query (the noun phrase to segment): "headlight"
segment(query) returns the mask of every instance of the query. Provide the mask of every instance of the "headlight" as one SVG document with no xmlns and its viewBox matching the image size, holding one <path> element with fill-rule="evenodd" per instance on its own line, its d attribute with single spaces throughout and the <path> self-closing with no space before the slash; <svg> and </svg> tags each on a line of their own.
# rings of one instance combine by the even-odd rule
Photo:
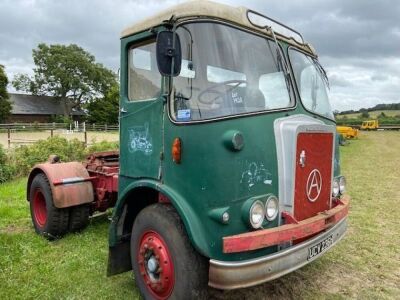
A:
<svg viewBox="0 0 400 300">
<path fill-rule="evenodd" d="M 249 213 L 249 218 L 251 226 L 256 229 L 261 227 L 264 220 L 264 212 L 265 212 L 263 203 L 259 200 L 256 200 L 251 206 Z"/>
<path fill-rule="evenodd" d="M 278 203 L 278 199 L 274 196 L 269 196 L 266 202 L 265 209 L 265 215 L 267 220 L 270 221 L 274 220 L 278 214 L 279 208 Z"/>
<path fill-rule="evenodd" d="M 341 176 L 339 180 L 339 190 L 340 194 L 344 194 L 344 193 L 346 190 L 346 180 L 344 176 Z"/>
<path fill-rule="evenodd" d="M 334 178 L 332 184 L 332 195 L 333 197 L 337 197 L 338 196 L 340 191 L 339 184 L 339 180 L 336 178 Z"/>
</svg>

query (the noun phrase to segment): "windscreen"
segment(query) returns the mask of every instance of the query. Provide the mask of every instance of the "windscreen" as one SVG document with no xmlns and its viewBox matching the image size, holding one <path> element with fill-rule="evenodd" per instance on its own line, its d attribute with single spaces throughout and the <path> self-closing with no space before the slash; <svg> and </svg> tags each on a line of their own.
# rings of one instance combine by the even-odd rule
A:
<svg viewBox="0 0 400 300">
<path fill-rule="evenodd" d="M 281 54 L 275 42 L 224 24 L 203 22 L 182 25 L 176 30 L 180 38 L 182 50 L 182 68 L 179 76 L 174 78 L 173 87 L 173 95 L 171 103 L 171 113 L 173 118 L 178 121 L 189 121 L 204 120 L 234 115 L 286 108 L 292 106 L 290 84 L 285 74 Z"/>
<path fill-rule="evenodd" d="M 306 109 L 310 111 L 331 119 L 334 119 L 327 92 L 327 84 L 324 72 L 315 60 L 309 56 L 296 50 L 290 49 L 289 54 L 290 60 L 299 92 L 301 100 Z"/>
</svg>

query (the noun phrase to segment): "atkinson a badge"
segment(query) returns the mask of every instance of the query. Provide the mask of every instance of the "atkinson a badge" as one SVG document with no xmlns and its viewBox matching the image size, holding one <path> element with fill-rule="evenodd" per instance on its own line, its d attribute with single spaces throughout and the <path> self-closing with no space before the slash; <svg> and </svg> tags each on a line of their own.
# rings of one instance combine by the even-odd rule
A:
<svg viewBox="0 0 400 300">
<path fill-rule="evenodd" d="M 321 192 L 322 186 L 322 177 L 320 171 L 316 169 L 315 169 L 310 172 L 310 173 L 308 177 L 306 188 L 306 192 L 308 200 L 312 202 L 315 202 L 318 198 Z"/>
</svg>

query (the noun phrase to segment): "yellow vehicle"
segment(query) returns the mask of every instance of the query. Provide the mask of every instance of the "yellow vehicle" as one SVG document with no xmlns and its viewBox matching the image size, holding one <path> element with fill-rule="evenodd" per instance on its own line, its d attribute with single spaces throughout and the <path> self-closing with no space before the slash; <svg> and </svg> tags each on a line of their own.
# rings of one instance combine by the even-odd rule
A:
<svg viewBox="0 0 400 300">
<path fill-rule="evenodd" d="M 352 128 L 353 127 L 343 126 L 336 126 L 337 132 L 342 135 L 345 139 L 350 139 L 357 138 L 358 136 L 358 129 Z"/>
<path fill-rule="evenodd" d="M 379 127 L 378 120 L 366 120 L 368 121 L 363 121 L 361 126 L 361 130 L 377 130 Z"/>
</svg>

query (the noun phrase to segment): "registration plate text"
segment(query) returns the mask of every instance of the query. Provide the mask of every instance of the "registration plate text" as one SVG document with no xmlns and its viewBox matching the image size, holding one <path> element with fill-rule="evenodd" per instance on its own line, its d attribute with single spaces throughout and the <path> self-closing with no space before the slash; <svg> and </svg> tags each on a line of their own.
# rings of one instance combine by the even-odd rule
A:
<svg viewBox="0 0 400 300">
<path fill-rule="evenodd" d="M 330 247 L 333 243 L 333 235 L 330 235 L 322 241 L 312 246 L 308 249 L 308 255 L 307 260 L 309 260 L 317 256 L 323 252 Z"/>
</svg>

